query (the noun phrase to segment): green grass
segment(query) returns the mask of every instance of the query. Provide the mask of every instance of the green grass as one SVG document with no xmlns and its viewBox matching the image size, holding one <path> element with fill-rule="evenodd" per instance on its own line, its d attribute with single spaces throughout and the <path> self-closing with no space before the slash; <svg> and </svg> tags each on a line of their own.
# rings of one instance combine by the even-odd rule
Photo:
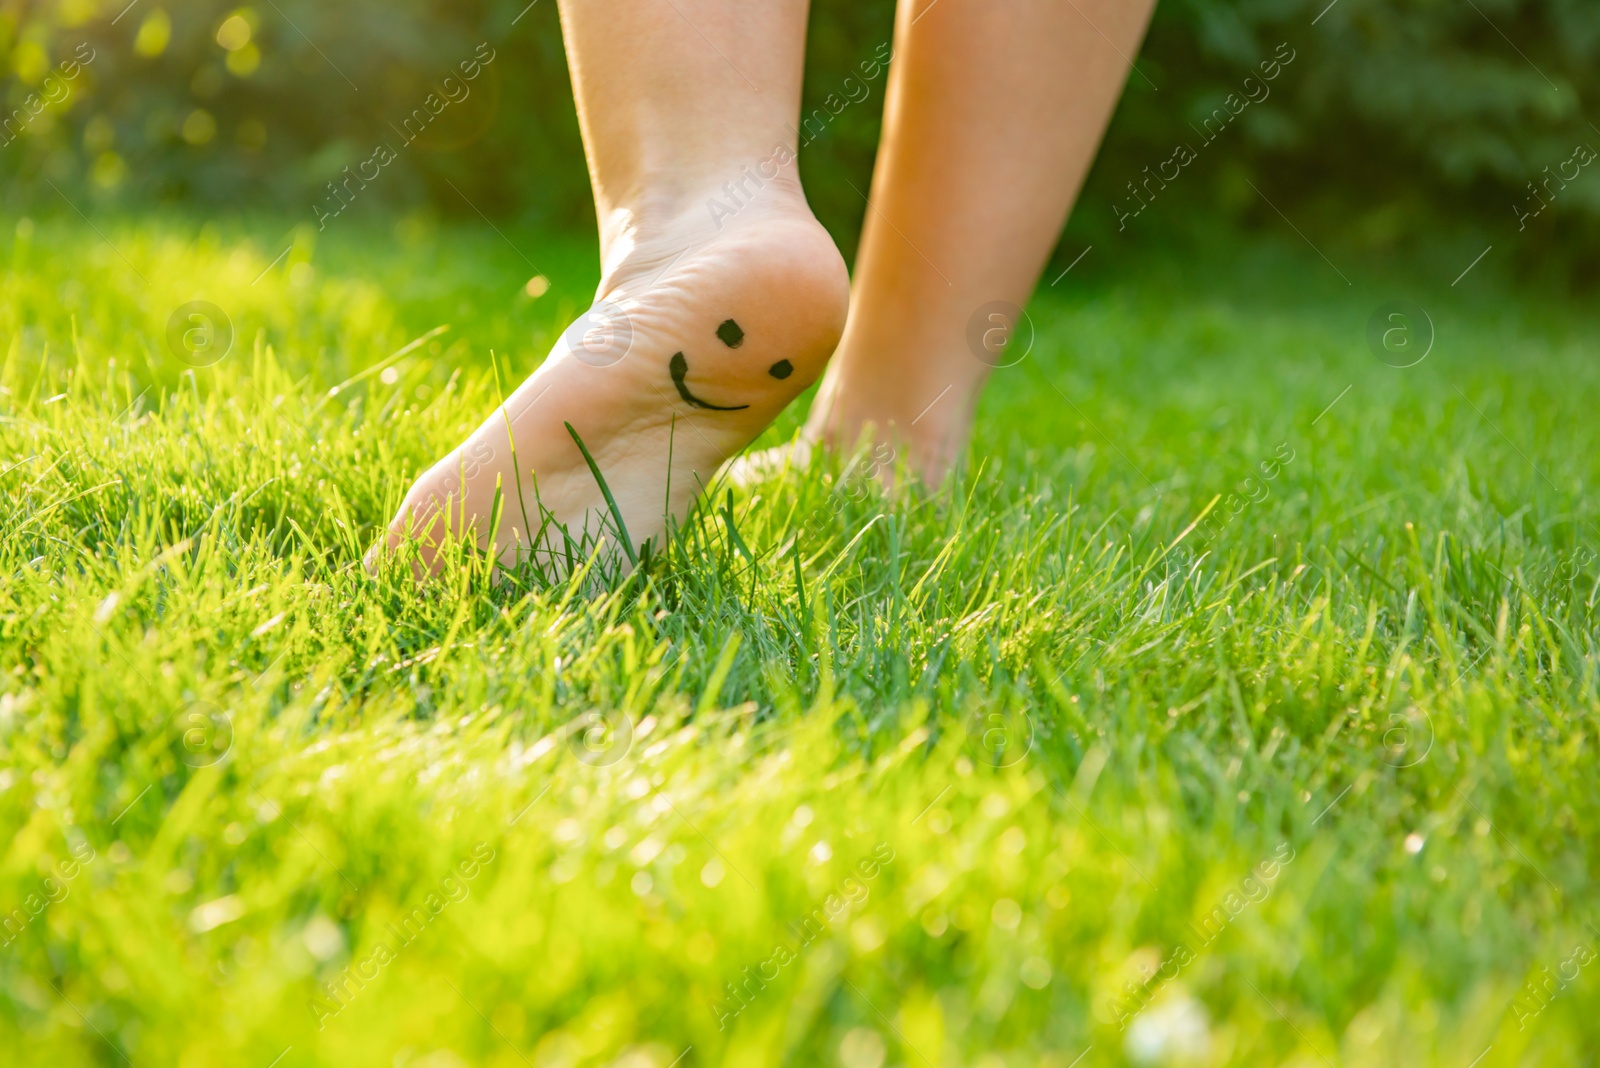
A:
<svg viewBox="0 0 1600 1068">
<path fill-rule="evenodd" d="M 1459 263 L 1406 272 L 1344 260 L 1349 287 L 1304 246 L 1262 244 L 1206 257 L 1096 255 L 1032 305 L 1038 340 L 1026 361 L 994 376 L 965 480 L 948 493 L 890 502 L 824 464 L 716 499 L 642 576 L 532 591 L 491 585 L 469 566 L 424 589 L 365 575 L 358 557 L 413 476 L 492 405 L 491 348 L 505 373 L 525 375 L 585 299 L 596 273 L 586 242 L 405 223 L 294 239 L 268 221 L 220 226 L 169 218 L 132 220 L 43 219 L 9 246 L 0 323 L 0 907 L 27 922 L 0 953 L 0 1060 L 25 1065 L 602 1065 L 1090 1066 L 1120 1064 L 1165 1034 L 1168 1063 L 1256 1066 L 1593 1064 L 1600 1033 L 1596 914 L 1596 513 L 1600 329 L 1577 308 L 1505 292 L 1487 263 L 1452 289 Z M 1397 297 L 1424 303 L 1439 331 L 1429 359 L 1403 371 L 1375 361 L 1363 338 L 1369 313 Z M 236 328 L 232 354 L 199 371 L 175 361 L 163 338 L 171 309 L 196 298 L 223 306 Z M 340 386 L 443 323 L 451 328 L 360 380 Z M 520 287 L 538 269 L 554 287 L 535 301 Z"/>
</svg>

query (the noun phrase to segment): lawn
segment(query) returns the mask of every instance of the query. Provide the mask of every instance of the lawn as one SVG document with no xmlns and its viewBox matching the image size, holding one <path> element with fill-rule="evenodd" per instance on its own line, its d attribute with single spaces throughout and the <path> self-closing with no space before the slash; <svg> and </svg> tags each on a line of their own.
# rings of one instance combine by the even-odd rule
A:
<svg viewBox="0 0 1600 1068">
<path fill-rule="evenodd" d="M 627 581 L 589 572 L 555 588 L 501 583 L 467 563 L 427 588 L 365 574 L 359 557 L 414 475 L 483 415 L 502 381 L 526 374 L 586 301 L 597 272 L 588 241 L 429 221 L 291 230 L 281 220 L 35 219 L 0 237 L 0 832 L 0 1061 L 20 1065 L 456 1066 L 705 1065 L 981 1066 L 1594 1064 L 1600 1043 L 1596 730 L 1599 720 L 1595 479 L 1600 475 L 1600 326 L 1574 304 L 1511 289 L 1492 256 L 1452 287 L 1476 248 L 1407 266 L 1273 236 L 1211 253 L 1095 253 L 1032 303 L 1033 349 L 993 378 L 965 477 L 948 491 L 893 499 L 834 460 L 715 495 L 669 552 Z M 171 311 L 196 299 L 224 308 L 234 339 L 218 363 L 188 367 L 167 340 Z M 1380 361 L 1366 340 L 1373 312 L 1394 299 L 1423 304 L 1438 336 L 1415 366 L 1397 336 Z"/>
</svg>

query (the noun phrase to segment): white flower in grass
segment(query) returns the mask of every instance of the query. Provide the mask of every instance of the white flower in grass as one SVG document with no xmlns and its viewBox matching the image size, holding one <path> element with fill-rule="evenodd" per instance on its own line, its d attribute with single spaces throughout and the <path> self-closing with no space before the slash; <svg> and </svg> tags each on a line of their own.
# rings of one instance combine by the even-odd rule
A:
<svg viewBox="0 0 1600 1068">
<path fill-rule="evenodd" d="M 1150 1064 L 1200 1060 L 1209 1052 L 1211 1040 L 1207 1016 L 1203 1005 L 1194 998 L 1181 994 L 1163 1000 L 1140 1013 L 1129 1026 L 1125 1041 L 1125 1049 L 1130 1059 L 1140 1064 Z"/>
<path fill-rule="evenodd" d="M 840 1060 L 845 1068 L 879 1068 L 884 1062 L 887 1050 L 882 1036 L 872 1029 L 866 1028 L 855 1028 L 846 1034 L 840 1046 Z"/>
<path fill-rule="evenodd" d="M 327 916 L 319 914 L 310 920 L 302 930 L 301 937 L 308 951 L 319 961 L 328 961 L 344 950 L 345 942 L 342 929 Z"/>
</svg>

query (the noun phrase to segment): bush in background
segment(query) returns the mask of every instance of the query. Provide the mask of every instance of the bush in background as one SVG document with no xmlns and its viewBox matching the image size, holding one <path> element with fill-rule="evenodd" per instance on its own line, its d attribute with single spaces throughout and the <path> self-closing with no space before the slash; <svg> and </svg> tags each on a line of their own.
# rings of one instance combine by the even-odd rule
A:
<svg viewBox="0 0 1600 1068">
<path fill-rule="evenodd" d="M 64 195 L 89 197 L 89 206 L 178 202 L 212 210 L 271 204 L 325 223 L 327 213 L 416 209 L 468 217 L 522 215 L 551 225 L 591 219 L 584 166 L 553 0 L 432 3 L 427 0 L 263 0 L 242 5 L 208 0 L 62 0 L 49 4 L 0 1 L 0 58 L 7 71 L 0 166 L 12 212 Z M 1294 0 L 1164 0 L 1072 225 L 1090 241 L 1126 232 L 1172 233 L 1207 215 L 1230 224 L 1281 209 L 1309 232 L 1343 235 L 1383 247 L 1448 226 L 1536 235 L 1525 256 L 1560 248 L 1580 258 L 1600 230 L 1600 180 L 1574 162 L 1579 145 L 1600 145 L 1583 103 L 1600 89 L 1600 7 L 1578 0 Z M 861 66 L 890 35 L 893 5 L 885 0 L 815 0 L 804 111 L 829 116 L 802 155 L 808 190 L 819 213 L 848 249 L 863 212 L 886 78 L 863 79 Z M 1268 82 L 1262 68 L 1284 49 L 1294 55 Z M 92 53 L 69 79 L 61 64 Z"/>
</svg>

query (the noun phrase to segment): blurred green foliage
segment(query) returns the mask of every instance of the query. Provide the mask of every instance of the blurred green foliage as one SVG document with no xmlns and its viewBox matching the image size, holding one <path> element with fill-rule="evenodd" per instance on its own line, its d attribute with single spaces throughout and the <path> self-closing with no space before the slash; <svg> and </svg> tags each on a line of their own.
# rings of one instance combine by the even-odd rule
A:
<svg viewBox="0 0 1600 1068">
<path fill-rule="evenodd" d="M 0 171 L 12 211 L 73 188 L 97 202 L 185 202 L 209 207 L 274 206 L 314 217 L 352 173 L 381 176 L 355 184 L 355 212 L 420 208 L 469 217 L 517 214 L 556 223 L 589 218 L 587 185 L 554 1 L 266 0 L 235 7 L 232 0 L 0 0 L 0 60 L 6 72 Z M 1569 182 L 1555 174 L 1580 143 L 1600 144 L 1582 104 L 1600 85 L 1600 6 L 1579 0 L 1261 0 L 1165 0 L 1073 223 L 1086 240 L 1118 234 L 1115 204 L 1133 204 L 1129 187 L 1187 143 L 1198 150 L 1203 119 L 1252 90 L 1243 83 L 1283 43 L 1296 58 L 1161 195 L 1138 227 L 1145 235 L 1184 229 L 1197 217 L 1276 220 L 1265 197 L 1312 233 L 1338 233 L 1380 248 L 1463 222 L 1522 246 L 1524 257 L 1591 245 L 1600 228 L 1600 182 L 1585 171 Z M 817 211 L 848 248 L 864 208 L 857 192 L 872 164 L 885 79 L 879 78 L 806 150 L 803 166 Z M 816 0 L 809 44 L 806 111 L 848 90 L 844 83 L 892 32 L 889 0 Z M 447 91 L 455 95 L 410 144 L 403 119 Z M 468 82 L 459 71 L 482 48 L 494 56 Z M 58 66 L 77 50 L 94 57 L 68 79 Z M 379 168 L 372 155 L 386 143 L 397 158 Z M 1537 193 L 1550 210 L 1523 222 Z"/>
</svg>

